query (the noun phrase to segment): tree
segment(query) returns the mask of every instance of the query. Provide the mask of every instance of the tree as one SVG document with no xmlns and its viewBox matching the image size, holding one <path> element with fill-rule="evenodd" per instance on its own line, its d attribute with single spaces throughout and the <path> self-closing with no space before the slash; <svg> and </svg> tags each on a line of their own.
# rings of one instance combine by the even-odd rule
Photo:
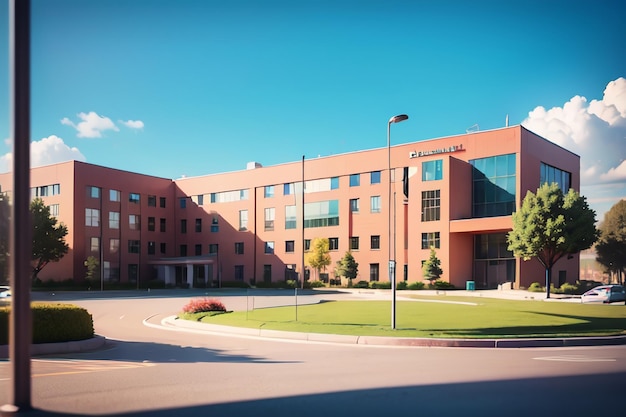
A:
<svg viewBox="0 0 626 417">
<path fill-rule="evenodd" d="M 84 265 L 87 268 L 86 279 L 92 286 L 100 277 L 99 265 L 99 261 L 95 256 L 90 256 L 85 260 Z"/>
<path fill-rule="evenodd" d="M 618 281 L 621 285 L 624 281 L 623 276 L 626 271 L 626 200 L 621 200 L 610 209 L 605 215 L 604 220 L 600 226 L 601 235 L 598 243 L 595 248 L 597 255 L 597 261 L 605 267 L 609 273 L 617 272 L 618 276 Z"/>
<path fill-rule="evenodd" d="M 358 264 L 355 260 L 351 252 L 347 251 L 344 256 L 341 260 L 337 261 L 336 275 L 341 277 L 342 276 L 348 278 L 350 288 L 352 285 L 352 280 L 358 276 Z"/>
<path fill-rule="evenodd" d="M 307 254 L 306 261 L 307 264 L 317 271 L 318 279 L 321 270 L 325 270 L 327 266 L 331 264 L 331 258 L 329 252 L 329 238 L 315 238 L 312 243 L 310 252 Z"/>
<path fill-rule="evenodd" d="M 50 215 L 50 208 L 46 206 L 42 199 L 36 198 L 30 203 L 30 210 L 32 217 L 33 227 L 32 268 L 32 279 L 36 280 L 40 271 L 51 262 L 58 262 L 68 251 L 68 246 L 65 242 L 65 237 L 68 232 L 67 227 L 63 224 L 57 224 L 57 219 Z"/>
<path fill-rule="evenodd" d="M 434 247 L 431 246 L 429 259 L 425 261 L 422 267 L 422 271 L 424 278 L 430 281 L 431 286 L 435 280 L 439 279 L 443 272 L 440 266 L 441 262 L 437 257 Z"/>
<path fill-rule="evenodd" d="M 552 268 L 556 262 L 565 256 L 572 255 L 582 250 L 590 248 L 598 239 L 599 233 L 595 225 L 595 212 L 589 208 L 585 198 L 571 188 L 565 196 L 557 183 L 545 183 L 538 189 L 536 194 L 529 191 L 523 200 L 521 208 L 512 214 L 513 224 L 513 230 L 509 232 L 507 237 L 508 249 L 525 261 L 535 257 L 545 268 L 547 298 L 550 298 L 550 291 Z"/>
</svg>

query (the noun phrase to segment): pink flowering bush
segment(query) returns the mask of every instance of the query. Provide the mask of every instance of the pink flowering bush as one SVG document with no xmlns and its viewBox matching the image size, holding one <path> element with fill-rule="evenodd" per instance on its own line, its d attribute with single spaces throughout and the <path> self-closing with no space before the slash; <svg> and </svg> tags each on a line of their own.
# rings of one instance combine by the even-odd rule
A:
<svg viewBox="0 0 626 417">
<path fill-rule="evenodd" d="M 188 304 L 183 307 L 183 312 L 186 313 L 219 312 L 226 312 L 226 308 L 222 302 L 216 299 L 204 298 L 197 298 L 190 300 Z"/>
</svg>

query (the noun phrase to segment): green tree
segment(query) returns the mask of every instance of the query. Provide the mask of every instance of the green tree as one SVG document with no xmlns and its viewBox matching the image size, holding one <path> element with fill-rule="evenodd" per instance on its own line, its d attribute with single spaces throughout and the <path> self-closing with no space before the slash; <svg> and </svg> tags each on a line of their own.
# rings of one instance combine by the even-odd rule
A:
<svg viewBox="0 0 626 417">
<path fill-rule="evenodd" d="M 329 252 L 329 238 L 315 238 L 312 243 L 310 251 L 307 255 L 306 260 L 307 265 L 308 265 L 317 271 L 318 279 L 321 270 L 325 270 L 327 266 L 331 264 L 331 258 Z"/>
<path fill-rule="evenodd" d="M 344 256 L 341 260 L 337 261 L 336 276 L 348 278 L 350 288 L 352 285 L 352 280 L 358 276 L 358 265 L 350 251 L 347 251 Z"/>
<path fill-rule="evenodd" d="M 431 286 L 435 280 L 439 279 L 443 272 L 440 266 L 441 262 L 437 257 L 435 249 L 431 245 L 429 259 L 424 262 L 422 269 L 423 277 L 430 281 Z"/>
<path fill-rule="evenodd" d="M 565 256 L 572 255 L 582 250 L 590 248 L 598 239 L 599 233 L 595 225 L 595 212 L 589 208 L 585 198 L 572 189 L 564 195 L 557 183 L 545 183 L 538 189 L 536 194 L 529 191 L 523 201 L 521 208 L 512 214 L 513 224 L 513 230 L 509 232 L 507 238 L 509 250 L 525 261 L 535 257 L 545 268 L 545 282 L 547 298 L 550 298 L 550 290 L 552 269 L 556 262 Z"/>
<path fill-rule="evenodd" d="M 32 269 L 32 279 L 36 280 L 42 269 L 51 262 L 58 262 L 68 251 L 68 246 L 65 241 L 65 237 L 68 232 L 67 227 L 63 224 L 57 224 L 57 219 L 50 215 L 50 208 L 46 206 L 42 199 L 36 198 L 30 203 L 30 211 L 32 216 L 33 228 Z"/>
<path fill-rule="evenodd" d="M 624 283 L 623 275 L 626 271 L 626 200 L 621 200 L 616 204 L 606 213 L 603 221 L 600 226 L 600 238 L 598 243 L 595 248 L 597 255 L 597 261 L 605 267 L 609 273 L 617 272 L 618 276 L 618 281 L 620 284 Z"/>
<path fill-rule="evenodd" d="M 92 286 L 100 278 L 99 261 L 96 257 L 90 256 L 85 260 L 84 265 L 87 268 L 86 279 Z"/>
</svg>

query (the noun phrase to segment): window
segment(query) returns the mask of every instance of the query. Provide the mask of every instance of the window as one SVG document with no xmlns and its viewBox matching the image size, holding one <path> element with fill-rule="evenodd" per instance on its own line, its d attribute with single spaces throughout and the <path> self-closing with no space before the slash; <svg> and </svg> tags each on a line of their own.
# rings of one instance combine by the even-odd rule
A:
<svg viewBox="0 0 626 417">
<path fill-rule="evenodd" d="M 187 208 L 186 207 L 187 197 L 182 197 L 180 198 L 179 199 L 179 205 L 181 209 Z"/>
<path fill-rule="evenodd" d="M 244 254 L 244 242 L 235 242 L 235 254 L 242 255 Z"/>
<path fill-rule="evenodd" d="M 293 240 L 289 240 L 285 242 L 285 252 L 287 253 L 291 253 L 295 251 L 295 241 Z"/>
<path fill-rule="evenodd" d="M 180 232 L 183 234 L 187 233 L 187 220 L 185 219 L 181 219 L 180 222 Z"/>
<path fill-rule="evenodd" d="M 93 186 L 89 186 L 87 187 L 88 191 L 88 196 L 92 198 L 99 199 L 100 197 L 100 188 L 98 187 Z"/>
<path fill-rule="evenodd" d="M 109 200 L 113 202 L 120 202 L 121 198 L 121 193 L 119 190 L 115 190 L 111 189 L 109 193 Z"/>
<path fill-rule="evenodd" d="M 370 173 L 370 184 L 377 184 L 381 182 L 381 171 L 374 171 Z"/>
<path fill-rule="evenodd" d="M 443 160 L 439 159 L 441 160 L 427 161 L 422 163 L 422 181 L 426 181 L 441 180 L 443 177 L 442 168 L 443 164 Z"/>
<path fill-rule="evenodd" d="M 270 198 L 274 197 L 274 186 L 272 185 L 270 186 L 265 186 L 264 189 L 264 197 L 266 198 Z"/>
<path fill-rule="evenodd" d="M 472 181 L 473 185 L 472 194 L 472 204 L 473 216 L 477 218 L 510 215 L 515 210 L 516 192 L 516 154 L 508 154 L 473 160 L 469 161 L 472 166 Z"/>
<path fill-rule="evenodd" d="M 58 217 L 59 215 L 59 204 L 52 204 L 49 206 L 50 210 L 50 215 L 53 217 Z"/>
<path fill-rule="evenodd" d="M 202 246 L 201 244 L 197 244 L 194 246 L 194 250 L 195 256 L 199 256 L 202 255 Z"/>
<path fill-rule="evenodd" d="M 184 257 L 188 256 L 187 255 L 187 246 L 186 244 L 182 244 L 179 246 L 180 254 L 179 256 Z"/>
<path fill-rule="evenodd" d="M 331 180 L 330 186 L 331 190 L 338 189 L 339 187 L 339 178 L 337 177 L 333 177 L 329 180 Z"/>
<path fill-rule="evenodd" d="M 98 253 L 99 251 L 100 243 L 99 245 L 100 239 L 97 237 L 91 237 L 90 240 L 90 251 L 93 253 Z"/>
<path fill-rule="evenodd" d="M 243 190 L 226 191 L 228 192 L 210 193 L 210 203 L 219 203 L 239 201 L 244 200 L 248 200 L 249 196 L 249 189 L 241 189 Z"/>
<path fill-rule="evenodd" d="M 380 249 L 380 236 L 378 235 L 372 235 L 370 239 L 370 245 L 371 249 Z"/>
<path fill-rule="evenodd" d="M 295 205 L 291 205 L 293 206 L 285 206 L 285 229 L 296 229 L 297 225 L 297 209 Z"/>
<path fill-rule="evenodd" d="M 111 254 L 113 254 L 118 253 L 120 245 L 120 240 L 116 238 L 112 238 L 110 239 L 109 250 Z"/>
<path fill-rule="evenodd" d="M 271 264 L 267 264 L 263 265 L 263 278 L 264 282 L 271 282 L 272 278 L 272 268 Z"/>
<path fill-rule="evenodd" d="M 154 255 L 156 252 L 156 243 L 153 241 L 149 241 L 147 251 L 149 255 Z"/>
<path fill-rule="evenodd" d="M 434 232 L 430 233 L 422 233 L 422 249 L 428 249 L 432 247 L 439 249 L 440 247 L 440 232 Z"/>
<path fill-rule="evenodd" d="M 130 216 L 129 214 L 129 226 L 130 230 L 140 230 L 140 216 L 131 214 Z"/>
<path fill-rule="evenodd" d="M 268 241 L 270 242 L 265 242 L 264 253 L 267 254 L 274 254 L 274 242 L 272 241 Z"/>
<path fill-rule="evenodd" d="M 304 244 L 304 249 L 305 251 L 309 251 L 310 249 L 311 240 L 309 239 L 305 239 Z"/>
<path fill-rule="evenodd" d="M 148 195 L 147 200 L 148 206 L 151 207 L 156 207 L 156 196 L 152 195 Z"/>
<path fill-rule="evenodd" d="M 202 232 L 202 219 L 200 218 L 196 218 L 195 221 L 195 232 L 199 233 Z"/>
<path fill-rule="evenodd" d="M 118 212 L 109 212 L 109 228 L 112 229 L 119 229 L 120 223 L 120 213 Z"/>
<path fill-rule="evenodd" d="M 264 230 L 266 231 L 270 231 L 274 230 L 275 210 L 275 208 L 265 208 L 264 213 Z"/>
<path fill-rule="evenodd" d="M 351 174 L 349 178 L 349 183 L 350 187 L 356 187 L 360 185 L 360 174 Z"/>
<path fill-rule="evenodd" d="M 148 231 L 155 231 L 155 217 L 148 217 Z"/>
<path fill-rule="evenodd" d="M 359 211 L 359 199 L 357 198 L 353 199 L 350 199 L 350 211 L 354 213 L 358 213 Z"/>
<path fill-rule="evenodd" d="M 140 195 L 137 193 L 130 193 L 129 196 L 129 202 L 132 203 L 138 204 L 140 201 Z"/>
<path fill-rule="evenodd" d="M 422 191 L 422 208 L 421 221 L 425 222 L 430 221 L 436 221 L 440 220 L 440 190 L 433 190 L 429 191 Z"/>
<path fill-rule="evenodd" d="M 212 217 L 211 230 L 212 233 L 216 233 L 219 232 L 219 220 L 217 216 Z"/>
<path fill-rule="evenodd" d="M 85 224 L 86 226 L 99 227 L 99 217 L 100 217 L 99 213 L 100 213 L 98 209 L 96 209 L 86 208 L 86 220 Z"/>
<path fill-rule="evenodd" d="M 374 282 L 375 281 L 379 281 L 379 264 L 377 263 L 373 263 L 375 264 L 370 264 L 370 281 Z"/>
<path fill-rule="evenodd" d="M 243 281 L 244 279 L 244 265 L 235 265 L 234 268 L 235 269 L 234 273 L 234 277 L 236 281 Z"/>
<path fill-rule="evenodd" d="M 163 208 L 167 207 L 166 206 L 166 197 L 160 197 L 159 199 L 160 203 L 160 207 Z"/>
<path fill-rule="evenodd" d="M 192 202 L 193 202 L 199 206 L 202 206 L 204 201 L 204 195 L 202 194 L 198 195 L 195 195 L 191 196 L 191 198 Z"/>
<path fill-rule="evenodd" d="M 164 218 L 160 218 L 160 232 L 166 232 L 166 219 Z"/>
<path fill-rule="evenodd" d="M 339 239 L 336 237 L 332 237 L 330 238 L 329 239 L 329 250 L 338 250 L 339 248 Z"/>
<path fill-rule="evenodd" d="M 209 244 L 209 254 L 218 254 L 218 244 Z"/>
<path fill-rule="evenodd" d="M 373 213 L 380 213 L 381 211 L 381 200 L 380 196 L 371 196 L 370 199 L 370 212 Z"/>
<path fill-rule="evenodd" d="M 139 268 L 137 264 L 128 264 L 128 278 L 129 282 L 137 282 L 138 278 L 138 276 Z"/>
<path fill-rule="evenodd" d="M 54 184 L 52 185 L 48 185 L 36 187 L 31 188 L 31 197 L 35 198 L 36 197 L 43 197 L 56 195 L 60 194 L 60 184 Z"/>
<path fill-rule="evenodd" d="M 350 240 L 350 249 L 353 250 L 358 250 L 359 248 L 359 237 L 351 237 Z"/>
<path fill-rule="evenodd" d="M 140 241 L 138 240 L 129 240 L 128 243 L 128 252 L 137 254 L 140 253 Z"/>
<path fill-rule="evenodd" d="M 334 226 L 339 226 L 339 204 L 338 200 L 330 200 L 328 201 L 323 201 L 305 204 L 305 214 L 304 227 L 307 228 Z"/>
<path fill-rule="evenodd" d="M 563 193 L 566 194 L 571 187 L 571 175 L 569 172 L 561 170 L 555 167 L 546 164 L 542 162 L 540 169 L 540 184 L 542 185 L 545 183 L 551 184 L 552 183 L 557 183 L 560 187 Z"/>
<path fill-rule="evenodd" d="M 161 244 L 160 242 L 160 253 L 162 254 L 166 254 L 166 243 L 162 242 Z"/>
<path fill-rule="evenodd" d="M 283 185 L 283 195 L 293 195 L 295 191 L 294 188 L 294 183 L 286 183 L 284 184 Z"/>
<path fill-rule="evenodd" d="M 239 213 L 239 230 L 242 231 L 246 231 L 248 227 L 248 210 L 240 210 Z"/>
</svg>

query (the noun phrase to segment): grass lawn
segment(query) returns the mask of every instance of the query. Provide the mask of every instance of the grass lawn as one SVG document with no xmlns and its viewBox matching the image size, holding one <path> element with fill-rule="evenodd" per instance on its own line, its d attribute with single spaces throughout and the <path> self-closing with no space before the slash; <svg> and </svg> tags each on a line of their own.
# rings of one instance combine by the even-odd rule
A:
<svg viewBox="0 0 626 417">
<path fill-rule="evenodd" d="M 626 335 L 626 305 L 593 305 L 565 302 L 521 301 L 468 297 L 440 297 L 416 296 L 415 300 L 448 302 L 397 301 L 396 330 L 390 329 L 391 315 L 391 301 L 344 301 L 324 302 L 320 304 L 297 306 L 297 319 L 295 306 L 263 309 L 206 316 L 200 313 L 185 318 L 213 324 L 298 332 L 355 335 L 409 337 L 458 338 L 563 337 L 617 335 Z"/>
</svg>

